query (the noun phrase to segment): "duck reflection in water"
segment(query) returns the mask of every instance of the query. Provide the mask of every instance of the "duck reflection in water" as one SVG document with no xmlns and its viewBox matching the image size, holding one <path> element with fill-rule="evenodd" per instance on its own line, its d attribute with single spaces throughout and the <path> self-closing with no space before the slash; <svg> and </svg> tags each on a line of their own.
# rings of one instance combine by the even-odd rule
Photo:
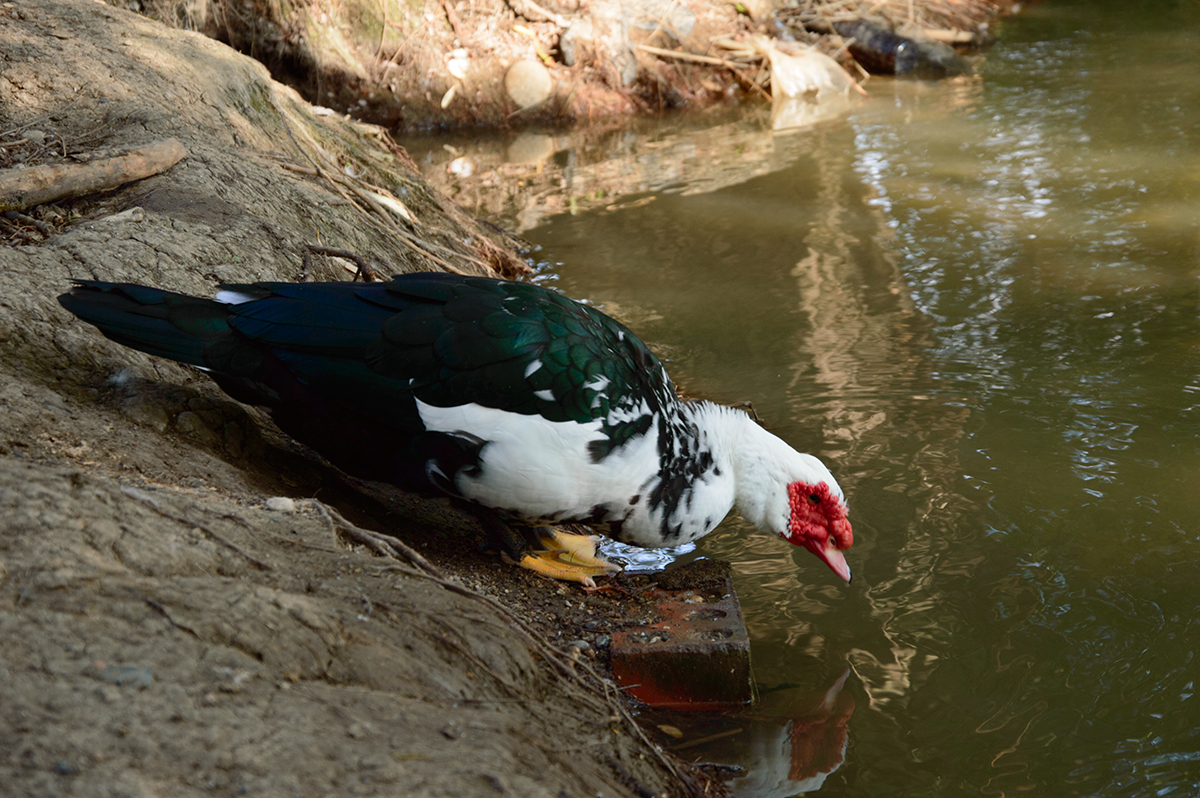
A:
<svg viewBox="0 0 1200 798">
<path fill-rule="evenodd" d="M 745 774 L 730 782 L 731 792 L 739 798 L 785 798 L 819 790 L 828 776 L 839 768 L 844 761 L 847 745 L 847 726 L 855 707 L 854 697 L 843 689 L 850 672 L 848 668 L 822 694 L 795 688 L 772 691 L 763 696 L 750 717 L 746 732 L 732 738 L 744 743 L 725 753 L 733 755 L 734 763 L 745 769 Z"/>
</svg>

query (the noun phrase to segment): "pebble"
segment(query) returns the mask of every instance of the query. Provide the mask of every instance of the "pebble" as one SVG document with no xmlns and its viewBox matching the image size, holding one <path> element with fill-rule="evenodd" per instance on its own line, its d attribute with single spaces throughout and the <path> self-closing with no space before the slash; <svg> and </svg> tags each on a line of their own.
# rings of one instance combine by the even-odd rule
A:
<svg viewBox="0 0 1200 798">
<path fill-rule="evenodd" d="M 269 498 L 265 502 L 266 509 L 276 512 L 283 512 L 290 513 L 295 511 L 296 507 L 294 499 L 278 496 Z"/>
<path fill-rule="evenodd" d="M 145 212 L 143 208 L 139 206 L 135 206 L 126 210 L 100 218 L 95 220 L 94 224 L 107 224 L 137 222 L 143 221 L 145 217 Z"/>
<path fill-rule="evenodd" d="M 144 666 L 112 664 L 99 669 L 92 674 L 96 678 L 123 687 L 127 686 L 142 689 L 149 687 L 153 682 L 151 668 Z"/>
<path fill-rule="evenodd" d="M 505 77 L 505 87 L 509 97 L 523 109 L 539 104 L 549 97 L 553 86 L 553 81 L 548 71 L 541 63 L 527 59 L 515 62 L 509 69 Z"/>
</svg>

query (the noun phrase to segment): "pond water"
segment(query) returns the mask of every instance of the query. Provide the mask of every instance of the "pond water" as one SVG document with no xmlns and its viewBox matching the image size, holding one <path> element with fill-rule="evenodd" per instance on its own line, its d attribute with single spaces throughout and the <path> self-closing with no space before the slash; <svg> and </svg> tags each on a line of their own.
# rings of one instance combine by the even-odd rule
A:
<svg viewBox="0 0 1200 798">
<path fill-rule="evenodd" d="M 615 314 L 656 347 L 686 392 L 725 403 L 750 399 L 769 429 L 828 462 L 848 495 L 857 543 L 847 554 L 856 578 L 848 587 L 808 554 L 732 518 L 684 557 L 718 557 L 734 562 L 762 699 L 751 713 L 669 719 L 684 731 L 682 756 L 746 768 L 732 786 L 744 798 L 793 795 L 1197 796 L 1200 789 L 1200 298 L 1200 4 L 1180 3 L 1050 2 L 997 25 L 1002 40 L 986 54 L 976 77 L 941 84 L 874 79 L 870 98 L 843 119 L 799 132 L 771 135 L 759 117 L 610 135 L 603 152 L 549 142 L 545 164 L 527 168 L 524 191 L 491 209 L 499 222 L 520 228 L 546 265 L 542 278 Z"/>
</svg>

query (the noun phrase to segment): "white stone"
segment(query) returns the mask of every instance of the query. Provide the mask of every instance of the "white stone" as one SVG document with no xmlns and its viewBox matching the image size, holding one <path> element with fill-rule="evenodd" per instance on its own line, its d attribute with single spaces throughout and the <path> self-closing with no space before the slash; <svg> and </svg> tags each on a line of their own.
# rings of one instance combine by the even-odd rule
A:
<svg viewBox="0 0 1200 798">
<path fill-rule="evenodd" d="M 526 59 L 515 62 L 505 75 L 505 87 L 509 97 L 523 109 L 539 104 L 549 97 L 553 87 L 553 81 L 547 69 L 537 61 Z"/>
<path fill-rule="evenodd" d="M 271 497 L 264 502 L 267 509 L 273 511 L 290 513 L 295 511 L 296 507 L 294 500 L 287 497 Z"/>
</svg>

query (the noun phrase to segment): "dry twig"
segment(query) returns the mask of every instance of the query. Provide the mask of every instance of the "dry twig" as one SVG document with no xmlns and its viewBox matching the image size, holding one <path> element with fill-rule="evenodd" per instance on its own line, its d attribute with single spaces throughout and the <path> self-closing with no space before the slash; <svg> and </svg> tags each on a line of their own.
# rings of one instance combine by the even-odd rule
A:
<svg viewBox="0 0 1200 798">
<path fill-rule="evenodd" d="M 306 248 L 307 252 L 348 259 L 356 263 L 355 282 L 360 276 L 364 282 L 374 282 L 380 279 L 375 269 L 362 257 L 348 250 L 318 245 L 308 245 Z M 308 261 L 306 256 L 305 263 L 305 277 L 307 277 L 308 267 Z"/>
</svg>

